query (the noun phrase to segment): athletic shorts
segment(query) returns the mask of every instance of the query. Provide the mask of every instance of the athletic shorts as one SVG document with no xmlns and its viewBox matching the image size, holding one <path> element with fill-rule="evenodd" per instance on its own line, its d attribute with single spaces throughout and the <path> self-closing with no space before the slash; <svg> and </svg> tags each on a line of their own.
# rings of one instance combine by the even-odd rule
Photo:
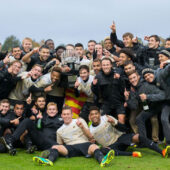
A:
<svg viewBox="0 0 170 170">
<path fill-rule="evenodd" d="M 68 157 L 73 157 L 82 156 L 86 156 L 88 153 L 89 146 L 93 143 L 87 142 L 85 143 L 78 144 L 72 145 L 64 145 L 68 151 Z"/>
<path fill-rule="evenodd" d="M 125 151 L 127 148 L 127 147 L 131 145 L 133 136 L 136 135 L 134 133 L 130 133 L 128 134 L 124 134 L 118 138 L 118 139 L 115 143 L 110 145 L 111 146 L 107 146 L 110 147 L 112 149 L 116 149 L 121 151 Z"/>
</svg>

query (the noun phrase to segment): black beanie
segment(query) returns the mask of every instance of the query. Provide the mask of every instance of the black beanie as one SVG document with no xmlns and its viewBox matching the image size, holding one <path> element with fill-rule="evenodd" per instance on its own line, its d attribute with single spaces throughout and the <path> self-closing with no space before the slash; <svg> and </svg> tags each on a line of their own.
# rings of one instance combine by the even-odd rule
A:
<svg viewBox="0 0 170 170">
<path fill-rule="evenodd" d="M 148 73 L 150 73 L 154 74 L 154 70 L 150 68 L 146 68 L 142 70 L 142 74 L 143 76 Z"/>
</svg>

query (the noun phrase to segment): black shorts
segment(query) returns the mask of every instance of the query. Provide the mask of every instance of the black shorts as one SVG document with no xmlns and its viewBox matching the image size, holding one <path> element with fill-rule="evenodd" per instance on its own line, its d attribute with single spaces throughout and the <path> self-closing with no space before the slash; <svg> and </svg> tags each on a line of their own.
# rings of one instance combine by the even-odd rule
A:
<svg viewBox="0 0 170 170">
<path fill-rule="evenodd" d="M 87 142 L 85 143 L 78 144 L 72 145 L 64 145 L 68 151 L 68 157 L 73 157 L 82 156 L 86 156 L 88 154 L 88 150 L 89 146 L 93 143 Z"/>
<path fill-rule="evenodd" d="M 112 149 L 123 151 L 124 151 L 128 148 L 127 147 L 131 145 L 133 136 L 136 135 L 134 133 L 130 133 L 128 134 L 124 134 L 118 138 L 118 140 L 113 144 L 112 144 L 108 146 Z"/>
<path fill-rule="evenodd" d="M 102 115 L 106 115 L 104 114 L 110 115 L 115 117 L 119 115 L 119 114 L 123 114 L 126 115 L 125 109 L 123 105 L 116 108 L 111 107 L 109 104 L 104 103 L 101 108 L 102 112 Z"/>
</svg>

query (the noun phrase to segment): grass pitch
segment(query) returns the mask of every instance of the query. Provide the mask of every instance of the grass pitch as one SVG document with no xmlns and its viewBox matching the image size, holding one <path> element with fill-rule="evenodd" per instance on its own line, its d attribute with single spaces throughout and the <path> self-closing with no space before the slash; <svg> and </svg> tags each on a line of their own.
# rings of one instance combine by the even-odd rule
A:
<svg viewBox="0 0 170 170">
<path fill-rule="evenodd" d="M 78 157 L 72 158 L 60 158 L 55 162 L 53 167 L 35 165 L 32 160 L 33 156 L 36 156 L 40 154 L 40 152 L 36 152 L 35 154 L 26 154 L 24 150 L 19 149 L 16 151 L 18 151 L 16 156 L 10 156 L 8 153 L 0 154 L 0 170 L 41 170 L 39 169 L 46 170 L 54 170 L 52 169 L 59 170 L 96 170 L 101 169 L 98 163 L 95 159 L 91 158 Z M 124 170 L 170 170 L 170 158 L 165 159 L 159 154 L 155 152 L 148 149 L 143 148 L 141 149 L 136 148 L 133 150 L 136 150 L 142 152 L 142 158 L 134 158 L 130 156 L 123 156 L 115 157 L 110 167 L 104 169 Z"/>
</svg>

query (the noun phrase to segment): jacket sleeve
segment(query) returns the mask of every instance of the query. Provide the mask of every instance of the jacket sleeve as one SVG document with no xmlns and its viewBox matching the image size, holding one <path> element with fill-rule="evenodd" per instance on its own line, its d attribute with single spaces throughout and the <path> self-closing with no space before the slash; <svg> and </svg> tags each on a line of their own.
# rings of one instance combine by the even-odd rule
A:
<svg viewBox="0 0 170 170">
<path fill-rule="evenodd" d="M 3 125 L 9 125 L 10 124 L 10 120 L 11 119 L 7 118 L 0 117 L 0 124 Z"/>
<path fill-rule="evenodd" d="M 92 91 L 98 98 L 99 94 L 99 83 L 98 81 L 96 85 L 92 84 L 94 83 L 92 81 L 91 88 Z M 97 79 L 98 80 L 96 76 L 94 79 Z"/>
<path fill-rule="evenodd" d="M 117 39 L 117 37 L 116 33 L 111 33 L 110 36 L 111 42 L 119 47 L 124 48 L 124 45 L 122 41 Z"/>
<path fill-rule="evenodd" d="M 149 93 L 146 93 L 147 97 L 147 100 L 153 102 L 165 100 L 166 96 L 164 91 L 162 90 L 161 90 L 154 85 L 148 84 L 147 91 L 149 91 Z"/>
<path fill-rule="evenodd" d="M 158 72 L 158 76 L 163 77 L 161 78 L 166 79 L 169 75 L 170 77 L 170 64 L 166 65 L 167 66 L 163 69 L 162 69 Z"/>
</svg>

